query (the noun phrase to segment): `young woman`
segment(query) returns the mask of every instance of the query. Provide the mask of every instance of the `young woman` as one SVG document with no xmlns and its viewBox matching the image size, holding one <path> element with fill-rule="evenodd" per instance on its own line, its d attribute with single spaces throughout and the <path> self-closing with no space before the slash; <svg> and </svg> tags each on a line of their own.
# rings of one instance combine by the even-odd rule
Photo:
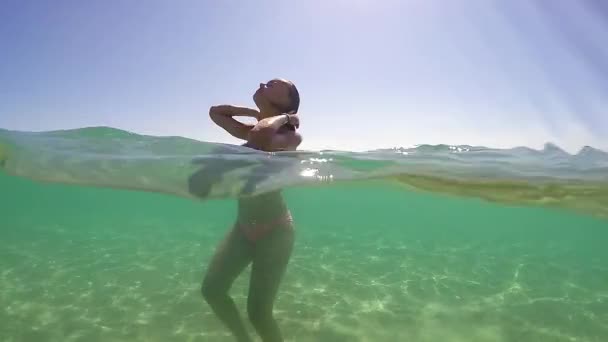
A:
<svg viewBox="0 0 608 342">
<path fill-rule="evenodd" d="M 248 316 L 252 324 L 263 341 L 282 341 L 282 335 L 272 313 L 275 300 L 279 286 L 292 252 L 294 241 L 294 231 L 293 220 L 280 191 L 239 198 L 237 220 L 217 249 L 208 267 L 202 286 L 202 294 L 217 316 L 231 331 L 238 341 L 251 341 L 234 302 L 228 293 L 233 282 L 249 263 L 252 263 L 251 275 L 247 303 Z M 213 121 L 233 136 L 247 141 L 244 146 L 268 152 L 290 150 L 295 150 L 302 141 L 301 135 L 296 131 L 299 127 L 299 119 L 296 114 L 299 107 L 299 94 L 293 82 L 281 79 L 275 79 L 261 84 L 253 96 L 254 101 L 259 110 L 227 105 L 213 106 L 210 110 L 210 116 Z M 237 116 L 248 116 L 256 118 L 258 122 L 254 125 L 243 124 L 233 118 Z"/>
</svg>

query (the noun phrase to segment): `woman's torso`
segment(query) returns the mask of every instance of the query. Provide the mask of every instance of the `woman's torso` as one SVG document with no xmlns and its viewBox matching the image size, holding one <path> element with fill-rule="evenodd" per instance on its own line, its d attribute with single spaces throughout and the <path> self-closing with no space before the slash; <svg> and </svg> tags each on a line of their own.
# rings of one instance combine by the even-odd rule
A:
<svg viewBox="0 0 608 342">
<path fill-rule="evenodd" d="M 276 220 L 290 215 L 290 213 L 282 194 L 280 190 L 270 192 L 252 196 L 244 197 L 240 197 L 238 200 L 238 222 L 247 224 L 254 223 L 262 223 Z M 260 150 L 261 149 L 246 142 L 243 146 Z"/>
<path fill-rule="evenodd" d="M 289 215 L 289 210 L 284 200 L 280 190 L 253 196 L 239 198 L 238 203 L 238 222 L 248 224 L 257 223 L 267 223 Z"/>
</svg>

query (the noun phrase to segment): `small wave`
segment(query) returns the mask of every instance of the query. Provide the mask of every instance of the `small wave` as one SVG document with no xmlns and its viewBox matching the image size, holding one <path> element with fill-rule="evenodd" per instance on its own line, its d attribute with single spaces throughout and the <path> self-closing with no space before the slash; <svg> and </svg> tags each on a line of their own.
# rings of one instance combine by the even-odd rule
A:
<svg viewBox="0 0 608 342">
<path fill-rule="evenodd" d="M 267 153 L 240 146 L 199 141 L 178 136 L 166 137 L 143 135 L 108 127 L 92 127 L 79 129 L 39 132 L 0 130 L 0 168 L 9 174 L 40 181 L 156 192 L 197 199 L 232 198 L 255 195 L 288 187 L 328 185 L 335 182 L 381 179 L 409 189 L 476 198 L 513 205 L 537 205 L 568 209 L 608 219 L 608 153 L 587 145 L 575 154 L 570 154 L 553 144 L 546 144 L 542 150 L 520 147 L 508 149 L 494 149 L 481 146 L 421 145 L 411 148 L 398 148 L 374 150 L 363 152 L 335 151 L 302 151 Z"/>
</svg>

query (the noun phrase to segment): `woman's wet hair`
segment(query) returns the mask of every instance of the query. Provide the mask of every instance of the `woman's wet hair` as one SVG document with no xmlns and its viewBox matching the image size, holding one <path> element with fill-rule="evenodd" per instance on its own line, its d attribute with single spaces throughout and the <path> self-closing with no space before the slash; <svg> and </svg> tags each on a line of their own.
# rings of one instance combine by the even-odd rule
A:
<svg viewBox="0 0 608 342">
<path fill-rule="evenodd" d="M 295 114 L 298 112 L 300 101 L 300 96 L 298 91 L 296 87 L 293 83 L 289 82 L 289 93 L 290 105 L 285 109 L 285 113 L 290 114 Z"/>
<path fill-rule="evenodd" d="M 292 82 L 287 81 L 285 82 L 288 86 L 288 92 L 289 104 L 286 106 L 280 105 L 277 103 L 270 101 L 271 104 L 279 109 L 284 113 L 289 114 L 295 114 L 298 112 L 300 101 L 300 97 L 299 92 L 296 87 Z"/>
</svg>

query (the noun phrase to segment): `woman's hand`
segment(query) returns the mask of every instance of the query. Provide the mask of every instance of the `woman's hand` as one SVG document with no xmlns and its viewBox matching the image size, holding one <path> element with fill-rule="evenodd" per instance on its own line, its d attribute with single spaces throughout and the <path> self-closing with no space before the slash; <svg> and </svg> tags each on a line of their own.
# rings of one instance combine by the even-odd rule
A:
<svg viewBox="0 0 608 342">
<path fill-rule="evenodd" d="M 295 132 L 290 132 L 293 134 L 277 135 L 277 132 L 283 125 L 290 124 L 299 129 L 299 117 L 295 115 L 282 114 L 277 116 L 270 117 L 259 121 L 249 132 L 247 140 L 255 146 L 264 149 L 285 149 L 295 145 L 296 147 L 301 141 L 301 136 Z"/>
<path fill-rule="evenodd" d="M 293 126 L 298 129 L 299 127 L 300 122 L 299 121 L 299 116 L 296 114 L 287 114 L 288 116 L 288 123 L 292 125 Z"/>
<path fill-rule="evenodd" d="M 282 114 L 275 116 L 266 118 L 259 121 L 256 125 L 259 129 L 266 128 L 271 129 L 275 131 L 284 125 L 287 124 L 293 125 L 295 128 L 299 128 L 300 123 L 298 114 Z"/>
</svg>

